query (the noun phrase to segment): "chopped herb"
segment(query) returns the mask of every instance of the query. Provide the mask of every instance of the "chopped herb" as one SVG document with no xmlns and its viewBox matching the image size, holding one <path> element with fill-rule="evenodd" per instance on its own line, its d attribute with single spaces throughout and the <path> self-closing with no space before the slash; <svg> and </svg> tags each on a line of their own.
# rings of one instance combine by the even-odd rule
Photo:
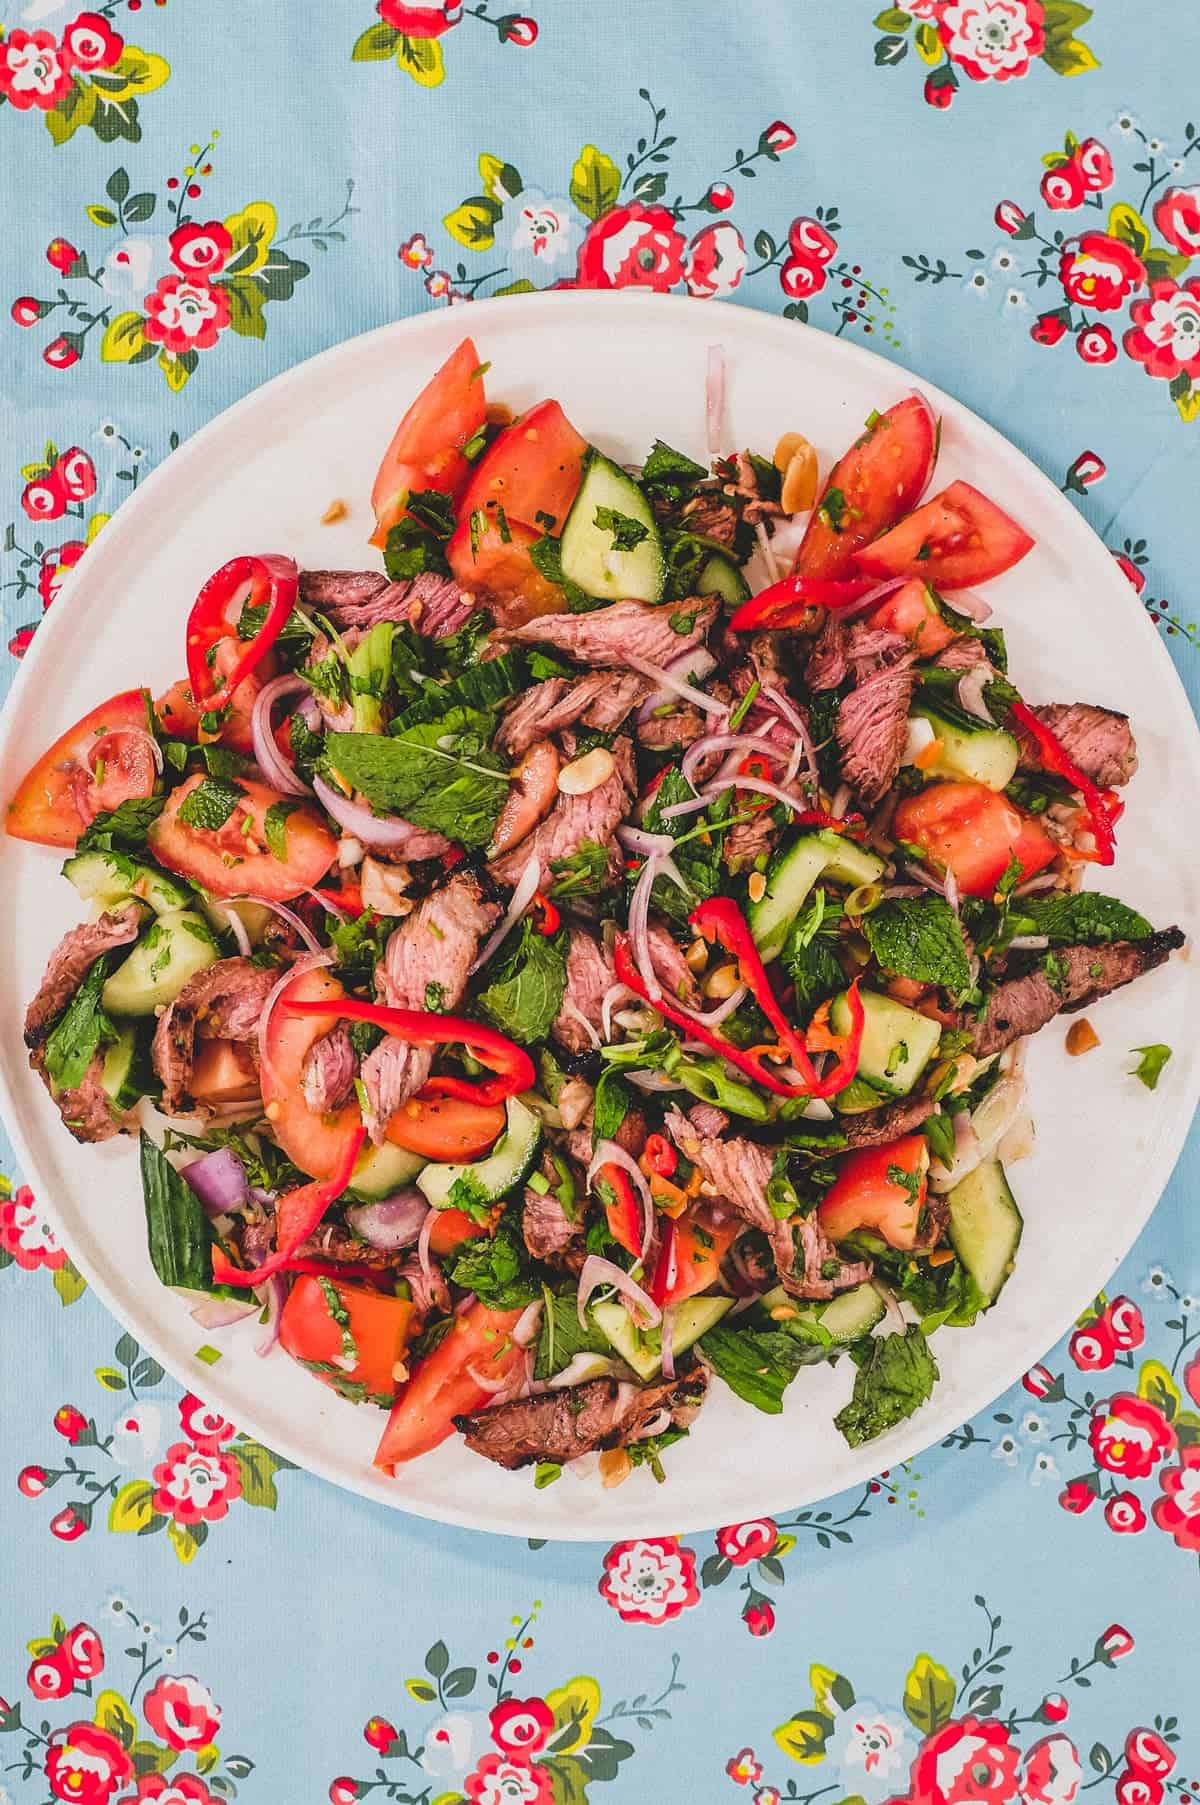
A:
<svg viewBox="0 0 1200 1805">
<path fill-rule="evenodd" d="M 927 1118 L 924 1127 L 924 1134 L 932 1156 L 938 1160 L 948 1171 L 952 1165 L 955 1154 L 955 1140 L 952 1116 L 936 1114 Z"/>
<path fill-rule="evenodd" d="M 1041 967 L 1052 986 L 1061 994 L 1065 994 L 1069 973 L 1065 959 L 1059 954 L 1052 952 L 1046 954 L 1041 961 Z"/>
<path fill-rule="evenodd" d="M 945 899 L 932 896 L 886 901 L 862 920 L 861 928 L 881 968 L 891 974 L 960 991 L 970 986 L 969 956 L 958 917 Z"/>
<path fill-rule="evenodd" d="M 447 1269 L 448 1275 L 456 1285 L 475 1292 L 486 1308 L 504 1310 L 523 1307 L 541 1295 L 540 1287 L 533 1277 L 524 1243 L 511 1211 L 500 1219 L 493 1237 L 466 1243 L 452 1259 Z"/>
<path fill-rule="evenodd" d="M 568 857 L 552 861 L 550 895 L 557 900 L 601 894 L 609 887 L 611 848 L 586 840 Z"/>
<path fill-rule="evenodd" d="M 1137 911 L 1116 899 L 1094 892 L 1081 891 L 1020 899 L 1021 914 L 1034 925 L 1024 931 L 1046 936 L 1051 942 L 1065 945 L 1086 944 L 1103 944 L 1118 940 L 1143 940 L 1153 932 L 1151 923 Z"/>
<path fill-rule="evenodd" d="M 1142 1055 L 1131 1074 L 1150 1090 L 1155 1090 L 1163 1070 L 1172 1055 L 1172 1048 L 1160 1042 L 1135 1048 L 1131 1051 Z"/>
<path fill-rule="evenodd" d="M 101 995 L 108 973 L 114 961 L 111 953 L 95 961 L 54 1025 L 44 1043 L 43 1056 L 47 1075 L 58 1092 L 75 1090 L 82 1082 L 93 1060 L 103 1046 L 118 1039 L 117 1028 L 102 1006 Z"/>
<path fill-rule="evenodd" d="M 804 1362 L 805 1347 L 793 1337 L 780 1330 L 737 1329 L 722 1323 L 709 1330 L 699 1341 L 698 1346 L 705 1359 L 736 1395 L 765 1413 L 778 1414 L 782 1409 L 783 1392 Z"/>
<path fill-rule="evenodd" d="M 677 635 L 684 636 L 692 632 L 698 617 L 698 611 L 694 610 L 690 612 L 677 611 L 672 613 L 668 618 L 668 624 Z"/>
<path fill-rule="evenodd" d="M 755 679 L 735 707 L 730 713 L 728 726 L 731 732 L 736 731 L 741 725 L 753 704 L 761 688 L 760 680 Z"/>
<path fill-rule="evenodd" d="M 524 1046 L 545 1038 L 562 1005 L 566 978 L 566 955 L 565 936 L 541 936 L 526 922 L 518 939 L 492 972 L 492 981 L 477 999 L 482 1012 L 504 1033 Z"/>
<path fill-rule="evenodd" d="M 222 1352 L 209 1344 L 205 1344 L 195 1350 L 195 1357 L 208 1366 L 215 1365 L 222 1357 Z"/>
<path fill-rule="evenodd" d="M 77 854 L 88 851 L 120 851 L 137 854 L 144 850 L 149 828 L 162 812 L 166 799 L 160 795 L 145 798 L 131 798 L 121 803 L 115 810 L 98 814 L 80 836 L 75 849 Z"/>
<path fill-rule="evenodd" d="M 649 528 L 638 520 L 611 507 L 600 505 L 595 509 L 594 524 L 599 530 L 611 533 L 613 549 L 617 551 L 632 551 L 649 536 Z"/>
<path fill-rule="evenodd" d="M 314 629 L 306 616 L 293 609 L 285 621 L 274 643 L 274 649 L 282 653 L 290 653 L 298 657 L 306 650 L 314 636 Z M 243 606 L 236 624 L 237 638 L 243 641 L 253 640 L 265 625 L 270 603 L 254 604 L 247 603 Z"/>
<path fill-rule="evenodd" d="M 835 533 L 840 534 L 845 530 L 848 508 L 843 491 L 838 487 L 832 487 L 826 491 L 819 508 L 819 516 L 827 527 Z"/>
<path fill-rule="evenodd" d="M 335 733 L 326 737 L 327 762 L 381 812 L 396 813 L 422 827 L 443 833 L 470 848 L 486 846 L 508 791 L 507 774 L 489 747 L 493 719 L 482 711 L 454 707 L 434 721 L 408 728 L 398 735 Z"/>
<path fill-rule="evenodd" d="M 871 1440 L 907 1418 L 928 1399 L 939 1375 L 937 1365 L 920 1327 L 914 1324 L 904 1333 L 873 1337 L 856 1346 L 856 1358 L 860 1358 L 851 1402 L 837 1415 L 834 1422 L 852 1448 Z"/>
<path fill-rule="evenodd" d="M 543 529 L 544 533 L 550 534 L 556 524 L 557 517 L 539 508 L 535 511 L 534 522 Z"/>
<path fill-rule="evenodd" d="M 235 784 L 221 778 L 205 776 L 196 788 L 185 797 L 178 811 L 178 820 L 187 826 L 206 831 L 219 831 L 243 802 L 243 791 Z"/>
<path fill-rule="evenodd" d="M 372 910 L 368 909 L 356 919 L 339 920 L 330 917 L 328 931 L 336 956 L 335 967 L 353 987 L 365 984 L 371 979 L 394 925 L 390 919 L 377 916 Z"/>
<path fill-rule="evenodd" d="M 569 612 L 587 612 L 603 604 L 601 599 L 589 596 L 578 586 L 565 577 L 562 569 L 560 540 L 548 534 L 529 545 L 529 557 L 534 566 L 545 579 L 562 590 Z"/>
<path fill-rule="evenodd" d="M 690 494 L 707 473 L 704 466 L 657 439 L 643 465 L 640 481 L 643 488 L 652 491 L 657 499 L 676 506 Z"/>
<path fill-rule="evenodd" d="M 482 379 L 492 366 L 490 359 L 480 364 L 473 369 L 468 379 L 468 385 L 472 384 L 476 381 Z"/>
<path fill-rule="evenodd" d="M 645 1465 L 649 1468 L 656 1482 L 660 1484 L 665 1483 L 666 1475 L 661 1462 L 661 1455 L 668 1448 L 688 1436 L 688 1429 L 674 1426 L 656 1435 L 628 1445 L 625 1450 L 633 1467 Z"/>
<path fill-rule="evenodd" d="M 270 805 L 265 814 L 263 824 L 264 838 L 270 855 L 282 863 L 287 859 L 286 826 L 288 818 L 300 807 L 297 800 L 285 800 Z"/>
<path fill-rule="evenodd" d="M 337 708 L 344 706 L 350 699 L 350 677 L 346 664 L 334 653 L 323 659 L 306 664 L 301 673 L 312 689 Z"/>
<path fill-rule="evenodd" d="M 535 1489 L 541 1490 L 553 1483 L 561 1477 L 562 1467 L 556 1462 L 540 1461 L 535 1465 L 534 1482 Z"/>
<path fill-rule="evenodd" d="M 357 1364 L 359 1356 L 359 1350 L 351 1326 L 349 1313 L 334 1283 L 325 1275 L 318 1275 L 318 1284 L 323 1296 L 330 1316 L 341 1333 L 341 1359 Z"/>
<path fill-rule="evenodd" d="M 426 984 L 424 994 L 424 1007 L 427 1012 L 443 1012 L 445 1007 L 445 986 L 440 982 L 431 980 Z"/>
</svg>

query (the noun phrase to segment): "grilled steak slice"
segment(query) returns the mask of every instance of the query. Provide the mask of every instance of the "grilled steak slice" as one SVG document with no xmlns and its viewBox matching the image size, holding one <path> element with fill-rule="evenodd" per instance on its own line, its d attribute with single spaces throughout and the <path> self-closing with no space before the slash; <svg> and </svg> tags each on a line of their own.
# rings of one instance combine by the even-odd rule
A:
<svg viewBox="0 0 1200 1805">
<path fill-rule="evenodd" d="M 1171 952 L 1184 945 L 1185 935 L 1178 927 L 1171 927 L 1138 942 L 1118 942 L 1105 946 L 1077 946 L 1055 950 L 1061 973 L 1057 986 L 1042 969 L 1001 983 L 989 996 L 983 1019 L 963 1022 L 972 1032 L 972 1052 L 978 1057 L 988 1057 L 1024 1035 L 1034 1033 L 1059 1013 L 1078 1010 L 1166 962 Z"/>
<path fill-rule="evenodd" d="M 739 522 L 738 504 L 720 490 L 710 489 L 701 491 L 684 506 L 683 515 L 687 522 L 687 530 L 704 536 L 726 546 L 731 545 L 736 535 Z"/>
<path fill-rule="evenodd" d="M 836 688 L 849 676 L 858 684 L 883 665 L 896 662 L 910 651 L 909 641 L 889 629 L 874 627 L 866 620 L 847 623 L 835 614 L 829 614 L 809 654 L 804 673 L 805 682 L 811 690 L 826 690 Z"/>
<path fill-rule="evenodd" d="M 541 1461 L 564 1464 L 588 1452 L 626 1445 L 662 1411 L 668 1412 L 672 1426 L 688 1427 L 703 1401 L 708 1381 L 707 1370 L 699 1367 L 681 1378 L 640 1389 L 605 1378 L 523 1399 L 518 1399 L 454 1419 L 469 1448 L 511 1470 Z"/>
<path fill-rule="evenodd" d="M 339 1025 L 313 1044 L 305 1058 L 301 1074 L 301 1088 L 307 1108 L 321 1115 L 336 1110 L 348 1097 L 358 1071 L 358 1061 L 346 1030 Z"/>
<path fill-rule="evenodd" d="M 703 1175 L 702 1194 L 726 1202 L 744 1222 L 768 1236 L 780 1281 L 792 1296 L 825 1299 L 870 1277 L 870 1263 L 842 1263 L 833 1245 L 821 1232 L 814 1217 L 779 1220 L 772 1212 L 765 1193 L 774 1162 L 769 1149 L 741 1138 L 722 1140 L 704 1137 L 678 1108 L 671 1108 L 664 1119 L 667 1131 L 685 1156 L 699 1166 Z"/>
<path fill-rule="evenodd" d="M 301 571 L 299 578 L 299 599 L 303 605 L 316 609 L 332 618 L 339 627 L 363 624 L 353 617 L 354 611 L 366 608 L 388 589 L 404 589 L 406 585 L 393 585 L 383 572 L 317 569 Z"/>
<path fill-rule="evenodd" d="M 578 1272 L 585 1256 L 585 1228 L 581 1210 L 579 1221 L 569 1217 L 553 1190 L 541 1194 L 528 1187 L 524 1194 L 522 1217 L 522 1231 L 527 1249 L 532 1256 L 553 1266 Z M 553 1172 L 552 1183 L 558 1180 L 557 1172 Z"/>
<path fill-rule="evenodd" d="M 196 1053 L 195 1046 L 197 1034 L 254 1045 L 263 1008 L 279 974 L 275 969 L 256 966 L 248 957 L 224 959 L 196 974 L 159 1018 L 152 1046 L 152 1063 L 164 1087 L 161 1108 L 165 1114 L 188 1113 L 196 1107 L 189 1090 Z"/>
<path fill-rule="evenodd" d="M 726 833 L 723 851 L 723 859 L 728 871 L 735 875 L 744 869 L 754 866 L 760 856 L 773 851 L 781 831 L 772 818 L 772 811 L 769 807 L 761 810 L 750 821 L 740 821 Z"/>
<path fill-rule="evenodd" d="M 449 1289 L 437 1257 L 429 1255 L 428 1272 L 424 1269 L 417 1254 L 408 1254 L 400 1268 L 400 1274 L 409 1284 L 416 1314 L 424 1318 L 432 1313 L 445 1314 L 452 1308 Z"/>
<path fill-rule="evenodd" d="M 657 751 L 688 747 L 710 730 L 708 718 L 697 708 L 686 704 L 660 716 L 653 715 L 645 721 L 637 724 L 635 731 L 639 743 L 648 750 Z"/>
<path fill-rule="evenodd" d="M 40 985 L 26 1011 L 24 1029 L 25 1044 L 33 1049 L 44 1039 L 53 1022 L 65 1009 L 95 962 L 106 953 L 129 944 L 136 938 L 142 913 L 137 904 L 130 902 L 120 909 L 103 913 L 95 923 L 83 924 L 69 931 L 51 954 Z"/>
<path fill-rule="evenodd" d="M 839 1127 L 851 1150 L 883 1145 L 915 1131 L 937 1110 L 937 1104 L 926 1096 L 912 1096 L 890 1105 L 845 1117 L 840 1120 Z"/>
<path fill-rule="evenodd" d="M 991 662 L 984 644 L 977 636 L 964 634 L 951 641 L 933 660 L 935 667 L 965 672 L 984 666 L 990 666 Z"/>
<path fill-rule="evenodd" d="M 1044 704 L 1033 711 L 1058 740 L 1072 761 L 1082 773 L 1102 788 L 1118 787 L 1128 782 L 1137 769 L 1138 757 L 1135 742 L 1127 715 L 1092 704 Z M 1026 769 L 1043 769 L 1037 748 L 1031 737 L 1018 731 L 1021 748 L 1021 766 Z"/>
<path fill-rule="evenodd" d="M 587 1052 L 594 1044 L 584 1025 L 584 1021 L 590 1024 L 597 1036 L 602 1034 L 602 1005 L 604 997 L 616 982 L 615 969 L 602 944 L 592 933 L 573 928 L 569 932 L 563 1004 L 550 1030 L 552 1036 L 559 1045 L 573 1053 Z"/>
<path fill-rule="evenodd" d="M 411 580 L 392 582 L 382 573 L 327 570 L 302 571 L 299 582 L 300 601 L 327 615 L 342 630 L 367 629 L 383 621 L 406 622 L 433 638 L 456 632 L 472 612 L 473 602 L 466 600 L 453 579 L 427 572 Z"/>
<path fill-rule="evenodd" d="M 391 936 L 375 979 L 381 999 L 387 1006 L 425 1010 L 428 986 L 438 986 L 439 1007 L 450 1011 L 460 1003 L 481 936 L 492 926 L 499 911 L 495 905 L 483 900 L 476 877 L 457 871 L 442 887 L 431 893 Z M 414 1046 L 389 1035 L 363 1061 L 361 1074 L 368 1100 L 369 1127 L 373 1141 L 379 1145 L 395 1110 L 423 1085 L 432 1066 L 433 1050 Z"/>
<path fill-rule="evenodd" d="M 843 777 L 868 807 L 881 801 L 895 780 L 907 739 L 909 706 L 916 680 L 909 655 L 883 667 L 859 682 L 840 703 L 835 728 Z"/>
<path fill-rule="evenodd" d="M 702 641 L 718 610 L 719 599 L 694 597 L 670 610 L 630 600 L 615 602 L 588 613 L 543 615 L 503 634 L 505 639 L 519 643 L 549 644 L 581 664 L 620 667 L 630 655 L 662 665 Z M 694 616 L 690 631 L 680 635 L 670 625 L 671 616 L 682 610 Z"/>
<path fill-rule="evenodd" d="M 573 683 L 561 678 L 546 679 L 529 690 L 508 713 L 495 738 L 496 748 L 514 760 L 520 758 L 535 742 L 577 722 L 603 733 L 618 727 L 633 706 L 644 698 L 650 687 L 649 681 L 634 673 L 595 672 Z"/>
<path fill-rule="evenodd" d="M 697 1103 L 689 1108 L 687 1112 L 688 1118 L 697 1132 L 702 1138 L 715 1139 L 725 1134 L 730 1126 L 731 1118 L 725 1111 L 715 1105 L 707 1103 Z"/>
<path fill-rule="evenodd" d="M 361 1267 L 365 1271 L 385 1271 L 408 1277 L 406 1267 L 411 1256 L 408 1249 L 377 1249 L 355 1234 L 344 1223 L 324 1222 L 298 1246 L 295 1258 L 327 1261 L 332 1264 Z M 269 1204 L 259 1219 L 233 1231 L 243 1255 L 251 1265 L 260 1265 L 276 1251 L 276 1212 Z"/>
<path fill-rule="evenodd" d="M 460 590 L 454 579 L 426 571 L 413 579 L 408 590 L 406 618 L 424 635 L 438 639 L 458 633 L 475 609 L 474 598 Z"/>
<path fill-rule="evenodd" d="M 612 749 L 616 766 L 604 783 L 587 794 L 578 796 L 560 795 L 549 816 L 515 846 L 489 863 L 489 870 L 499 883 L 514 887 L 531 856 L 536 855 L 540 862 L 539 888 L 548 889 L 552 880 L 551 863 L 570 857 L 586 842 L 609 848 L 609 875 L 619 869 L 620 855 L 614 840 L 615 830 L 628 813 L 633 799 L 633 784 L 626 781 L 632 762 L 629 740 L 618 739 Z M 572 616 L 571 620 L 587 620 L 595 616 Z"/>
</svg>

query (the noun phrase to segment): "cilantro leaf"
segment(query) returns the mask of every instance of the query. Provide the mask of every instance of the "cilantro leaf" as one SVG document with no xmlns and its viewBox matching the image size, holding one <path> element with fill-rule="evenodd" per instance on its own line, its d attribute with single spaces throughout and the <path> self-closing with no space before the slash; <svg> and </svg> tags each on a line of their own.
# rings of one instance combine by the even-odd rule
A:
<svg viewBox="0 0 1200 1805">
<path fill-rule="evenodd" d="M 1131 1049 L 1142 1056 L 1131 1075 L 1137 1077 L 1145 1087 L 1152 1091 L 1156 1089 L 1160 1077 L 1165 1066 L 1172 1056 L 1172 1048 L 1162 1043 L 1154 1043 L 1148 1045 Z"/>
<path fill-rule="evenodd" d="M 852 1399 L 835 1418 L 835 1423 L 850 1446 L 856 1447 L 877 1437 L 904 1420 L 928 1399 L 939 1375 L 937 1363 L 919 1326 L 911 1325 L 904 1333 L 871 1338 L 863 1346 L 863 1359 L 856 1374 Z"/>
<path fill-rule="evenodd" d="M 649 536 L 649 528 L 641 522 L 615 508 L 598 505 L 594 515 L 594 524 L 599 530 L 611 533 L 613 550 L 632 551 Z"/>
<path fill-rule="evenodd" d="M 130 798 L 120 804 L 115 810 L 98 814 L 80 836 L 76 844 L 76 854 L 91 851 L 120 851 L 139 854 L 145 847 L 148 830 L 165 806 L 165 796 L 155 795 L 144 798 Z"/>
<path fill-rule="evenodd" d="M 602 1073 L 595 1089 L 593 1125 L 593 1146 L 603 1140 L 613 1140 L 634 1104 L 633 1092 L 615 1067 L 610 1067 Z"/>
<path fill-rule="evenodd" d="M 187 826 L 207 831 L 216 831 L 223 827 L 235 810 L 243 802 L 243 793 L 240 787 L 224 778 L 205 776 L 199 785 L 185 797 L 178 811 L 178 820 Z"/>
<path fill-rule="evenodd" d="M 391 919 L 378 917 L 370 908 L 356 919 L 338 920 L 335 916 L 328 919 L 328 933 L 336 954 L 335 967 L 351 985 L 359 986 L 371 979 L 395 924 Z"/>
<path fill-rule="evenodd" d="M 796 1011 L 801 1014 L 812 1010 L 845 987 L 845 976 L 836 955 L 841 917 L 840 905 L 819 887 L 790 929 L 781 957 L 796 986 Z"/>
<path fill-rule="evenodd" d="M 486 1308 L 504 1310 L 522 1307 L 540 1295 L 540 1286 L 532 1275 L 527 1253 L 513 1214 L 510 1210 L 500 1221 L 494 1235 L 465 1243 L 448 1267 L 448 1275 L 454 1283 L 474 1292 Z"/>
<path fill-rule="evenodd" d="M 584 840 L 574 853 L 564 858 L 551 861 L 552 881 L 549 894 L 560 900 L 582 896 L 598 897 L 609 888 L 611 849 L 595 842 Z"/>
<path fill-rule="evenodd" d="M 603 605 L 603 598 L 593 598 L 564 575 L 561 560 L 561 544 L 559 538 L 547 534 L 529 545 L 529 557 L 534 566 L 545 579 L 562 590 L 568 610 L 572 612 L 587 612 Z"/>
<path fill-rule="evenodd" d="M 923 983 L 932 983 L 958 992 L 970 986 L 969 956 L 957 915 L 945 900 L 932 896 L 886 902 L 863 918 L 862 930 L 875 957 L 884 971 Z"/>
<path fill-rule="evenodd" d="M 114 958 L 106 954 L 94 963 L 46 1039 L 43 1054 L 46 1072 L 57 1091 L 71 1091 L 80 1085 L 93 1059 L 101 1047 L 117 1039 L 117 1029 L 101 1005 L 101 992 Z"/>
<path fill-rule="evenodd" d="M 547 937 L 533 930 L 527 922 L 517 945 L 501 967 L 499 973 L 477 999 L 483 1012 L 503 1033 L 524 1046 L 545 1038 L 562 1005 L 566 976 L 566 950 L 563 936 Z"/>
<path fill-rule="evenodd" d="M 421 827 L 440 832 L 469 848 L 487 845 L 508 790 L 508 775 L 488 746 L 492 719 L 479 711 L 457 708 L 428 723 L 423 723 L 393 735 L 336 733 L 326 736 L 328 764 L 366 797 L 375 810 L 399 815 Z"/>
</svg>

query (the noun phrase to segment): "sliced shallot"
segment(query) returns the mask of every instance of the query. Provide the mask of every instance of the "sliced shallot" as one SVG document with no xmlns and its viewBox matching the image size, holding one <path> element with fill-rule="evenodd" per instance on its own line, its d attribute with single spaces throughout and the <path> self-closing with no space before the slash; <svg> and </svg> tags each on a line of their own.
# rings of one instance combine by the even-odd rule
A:
<svg viewBox="0 0 1200 1805">
<path fill-rule="evenodd" d="M 541 866 L 537 854 L 531 854 L 514 889 L 507 909 L 499 924 L 484 943 L 470 969 L 472 974 L 486 964 L 516 924 L 526 913 L 538 888 Z"/>
<path fill-rule="evenodd" d="M 292 796 L 307 796 L 310 789 L 299 777 L 280 749 L 275 739 L 272 724 L 272 712 L 275 702 L 284 698 L 302 694 L 312 696 L 308 684 L 294 673 L 285 673 L 272 680 L 257 693 L 251 713 L 251 732 L 256 761 L 268 782 L 281 793 Z"/>
<path fill-rule="evenodd" d="M 662 1319 L 662 1312 L 645 1291 L 618 1265 L 598 1255 L 588 1255 L 580 1272 L 577 1296 L 577 1314 L 581 1326 L 586 1328 L 585 1310 L 590 1297 L 597 1289 L 610 1286 L 635 1305 L 644 1317 L 646 1326 L 656 1326 Z"/>
</svg>

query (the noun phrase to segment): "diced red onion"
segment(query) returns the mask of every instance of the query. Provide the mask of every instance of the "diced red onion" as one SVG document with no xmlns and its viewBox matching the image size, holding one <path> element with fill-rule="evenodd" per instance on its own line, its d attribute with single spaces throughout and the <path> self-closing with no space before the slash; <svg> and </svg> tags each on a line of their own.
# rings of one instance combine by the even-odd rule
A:
<svg viewBox="0 0 1200 1805">
<path fill-rule="evenodd" d="M 602 1140 L 596 1143 L 587 1173 L 587 1182 L 589 1189 L 601 1167 L 605 1165 L 615 1165 L 629 1176 L 640 1198 L 643 1212 L 643 1236 L 640 1255 L 644 1258 L 653 1239 L 655 1227 L 654 1205 L 647 1180 L 637 1163 L 627 1151 L 614 1141 Z"/>
<path fill-rule="evenodd" d="M 268 1050 L 268 1031 L 274 1007 L 283 991 L 294 979 L 307 972 L 328 966 L 333 963 L 333 954 L 327 950 L 301 956 L 281 975 L 267 997 L 258 1023 L 258 1045 L 260 1068 L 268 1072 L 272 1071 Z"/>
<path fill-rule="evenodd" d="M 658 684 L 661 689 L 684 699 L 704 712 L 716 715 L 726 715 L 729 706 L 676 675 L 678 668 L 684 666 L 699 675 L 706 675 L 715 667 L 716 661 L 712 654 L 699 647 L 671 661 L 668 667 L 659 666 L 628 652 L 622 652 L 623 663 Z M 666 698 L 659 696 L 657 703 L 652 695 L 643 706 L 638 717 L 640 721 Z"/>
<path fill-rule="evenodd" d="M 302 694 L 311 697 L 311 692 L 306 681 L 293 673 L 286 673 L 277 677 L 263 687 L 255 698 L 251 714 L 251 729 L 255 758 L 264 776 L 272 787 L 289 796 L 306 796 L 310 791 L 281 751 L 275 739 L 272 724 L 272 712 L 275 702 L 283 698 Z"/>
<path fill-rule="evenodd" d="M 182 1174 L 210 1215 L 226 1213 L 239 1207 L 247 1198 L 247 1180 L 244 1165 L 231 1148 L 223 1147 L 205 1154 L 181 1169 Z"/>
<path fill-rule="evenodd" d="M 191 1318 L 201 1327 L 208 1330 L 217 1330 L 230 1326 L 255 1314 L 260 1307 L 252 1297 L 244 1298 L 207 1297 L 195 1305 L 190 1312 Z"/>
<path fill-rule="evenodd" d="M 367 846 L 401 850 L 417 830 L 412 823 L 399 817 L 385 819 L 378 817 L 364 804 L 356 803 L 341 794 L 317 775 L 312 786 L 329 815 L 345 830 Z"/>
<path fill-rule="evenodd" d="M 381 1251 L 392 1251 L 408 1245 L 417 1239 L 430 1212 L 430 1207 L 422 1193 L 414 1188 L 407 1188 L 386 1199 L 351 1207 L 346 1213 L 347 1219 L 358 1235 L 370 1246 Z"/>
<path fill-rule="evenodd" d="M 618 982 L 609 987 L 604 994 L 601 1005 L 601 1023 L 603 1040 L 607 1043 L 613 1039 L 613 1028 L 611 1011 L 614 1005 L 625 998 L 637 995 L 625 985 Z"/>
<path fill-rule="evenodd" d="M 238 947 L 239 954 L 243 957 L 249 957 L 253 951 L 248 933 L 237 909 L 228 902 L 215 900 L 209 905 L 221 911 Z"/>
<path fill-rule="evenodd" d="M 956 698 L 959 705 L 965 712 L 994 726 L 994 718 L 988 708 L 984 695 L 985 686 L 992 678 L 991 665 L 979 665 L 965 672 L 956 686 Z"/>
<path fill-rule="evenodd" d="M 580 1325 L 586 1328 L 585 1310 L 591 1295 L 598 1289 L 609 1286 L 634 1303 L 643 1315 L 647 1326 L 656 1326 L 662 1319 L 662 1312 L 645 1291 L 620 1267 L 613 1262 L 596 1255 L 588 1255 L 580 1272 L 577 1296 L 577 1312 Z"/>
<path fill-rule="evenodd" d="M 668 1381 L 675 1379 L 675 1363 L 673 1341 L 673 1318 L 668 1310 L 663 1316 L 661 1328 L 661 1369 L 663 1378 Z"/>
<path fill-rule="evenodd" d="M 526 1347 L 535 1339 L 539 1331 L 544 1310 L 544 1301 L 539 1298 L 530 1304 L 519 1318 L 512 1331 L 512 1337 L 517 1346 Z"/>
<path fill-rule="evenodd" d="M 720 451 L 725 401 L 725 383 L 726 369 L 724 349 L 720 343 L 708 346 L 706 367 L 705 402 L 706 440 L 709 455 L 715 455 Z"/>
<path fill-rule="evenodd" d="M 470 969 L 472 974 L 486 964 L 519 920 L 526 914 L 539 885 L 541 865 L 537 854 L 531 854 L 512 893 L 507 910 L 498 925 L 484 943 Z"/>
<path fill-rule="evenodd" d="M 971 592 L 963 590 L 955 590 L 952 607 L 958 612 L 966 616 L 977 624 L 985 622 L 990 618 L 993 612 L 992 605 L 980 597 Z"/>
<path fill-rule="evenodd" d="M 326 950 L 301 917 L 285 905 L 268 898 L 256 895 L 246 895 L 245 900 L 267 909 L 276 915 L 290 926 L 310 953 L 322 953 Z"/>
<path fill-rule="evenodd" d="M 958 882 L 952 869 L 947 865 L 944 878 L 944 898 L 953 911 L 958 915 L 960 907 L 960 896 Z"/>
<path fill-rule="evenodd" d="M 279 1329 L 282 1310 L 287 1297 L 288 1288 L 284 1275 L 277 1273 L 259 1287 L 255 1288 L 255 1294 L 265 1309 L 264 1331 L 255 1348 L 256 1355 L 263 1358 L 272 1351 L 279 1338 Z"/>
</svg>

